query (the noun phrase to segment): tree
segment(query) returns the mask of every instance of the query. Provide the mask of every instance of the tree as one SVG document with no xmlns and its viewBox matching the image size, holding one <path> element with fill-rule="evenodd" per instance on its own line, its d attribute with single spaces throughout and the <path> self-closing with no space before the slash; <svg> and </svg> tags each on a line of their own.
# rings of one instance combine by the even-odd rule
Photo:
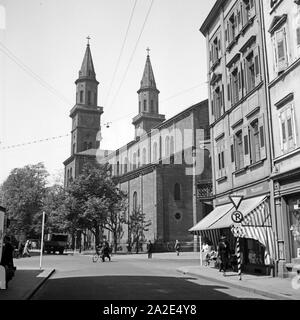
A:
<svg viewBox="0 0 300 320">
<path fill-rule="evenodd" d="M 98 245 L 104 229 L 110 230 L 113 234 L 114 240 L 118 237 L 120 229 L 120 224 L 125 196 L 117 186 L 117 181 L 111 177 L 110 170 L 110 166 L 107 164 L 104 165 L 87 163 L 84 167 L 82 172 L 70 185 L 67 191 L 68 195 L 67 200 L 69 204 L 69 213 L 67 216 L 69 221 L 73 221 L 73 224 L 82 230 L 88 229 L 95 235 L 95 245 Z"/>
<path fill-rule="evenodd" d="M 136 249 L 136 253 L 140 252 L 139 251 L 140 246 L 144 240 L 145 236 L 144 237 L 144 232 L 149 230 L 149 228 L 148 228 L 151 224 L 151 220 L 146 220 L 146 214 L 140 209 L 142 208 L 138 208 L 134 210 L 133 210 L 131 215 L 129 217 L 127 222 L 128 226 L 128 245 L 131 249 L 134 245 Z"/>
<path fill-rule="evenodd" d="M 45 168 L 43 163 L 39 163 L 34 165 L 28 165 L 22 168 L 14 168 L 2 186 L 3 198 L 3 205 L 7 208 L 8 216 L 12 222 L 10 226 L 10 231 L 13 235 L 17 235 L 27 237 L 36 237 L 37 235 L 35 225 L 38 220 L 36 215 L 40 215 L 43 207 L 43 199 L 45 195 L 48 173 Z"/>
</svg>

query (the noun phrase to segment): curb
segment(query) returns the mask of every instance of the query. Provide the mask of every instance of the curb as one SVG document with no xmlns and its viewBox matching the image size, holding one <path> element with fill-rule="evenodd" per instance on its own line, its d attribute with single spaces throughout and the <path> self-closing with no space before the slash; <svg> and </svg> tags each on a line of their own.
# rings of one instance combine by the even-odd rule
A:
<svg viewBox="0 0 300 320">
<path fill-rule="evenodd" d="M 55 271 L 55 269 L 51 269 L 46 276 L 47 277 L 45 277 L 38 283 L 36 287 L 32 289 L 32 290 L 25 298 L 25 300 L 30 300 L 33 296 L 40 288 L 50 277 Z M 43 273 L 45 271 L 44 269 Z"/>
<path fill-rule="evenodd" d="M 184 274 L 192 275 L 196 277 L 205 279 L 210 281 L 217 282 L 221 284 L 248 292 L 258 294 L 276 300 L 299 300 L 294 298 L 283 295 L 271 293 L 263 290 L 253 288 L 240 285 L 233 283 L 229 283 L 229 282 L 218 279 L 205 275 L 198 274 L 180 269 L 176 269 L 177 272 Z"/>
</svg>

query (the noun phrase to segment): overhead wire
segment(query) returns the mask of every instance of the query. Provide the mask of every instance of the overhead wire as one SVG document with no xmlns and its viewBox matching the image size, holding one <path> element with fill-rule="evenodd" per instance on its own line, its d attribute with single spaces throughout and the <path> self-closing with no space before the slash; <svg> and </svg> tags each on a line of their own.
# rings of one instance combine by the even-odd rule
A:
<svg viewBox="0 0 300 320">
<path fill-rule="evenodd" d="M 56 89 L 51 85 L 48 83 L 37 74 L 29 67 L 24 63 L 8 48 L 0 41 L 0 50 L 11 60 L 16 64 L 24 71 L 35 80 L 42 86 L 49 91 L 58 98 L 65 103 L 69 104 L 73 104 Z"/>
<path fill-rule="evenodd" d="M 113 74 L 112 79 L 110 83 L 109 89 L 105 99 L 105 104 L 103 105 L 106 105 L 106 103 L 110 94 L 115 78 L 117 70 L 118 70 L 121 58 L 122 55 L 125 47 L 125 43 L 126 43 L 129 31 L 133 17 L 136 6 L 138 0 L 135 0 L 131 13 L 127 27 L 127 28 L 120 52 Z"/>
<path fill-rule="evenodd" d="M 151 11 L 154 1 L 155 0 L 151 0 L 151 3 L 149 7 L 145 18 L 140 32 L 131 55 L 125 71 L 119 86 L 114 96 L 113 97 L 111 104 L 108 106 L 112 107 L 119 92 L 123 84 L 128 72 L 129 68 L 131 64 L 136 50 L 140 40 L 145 27 L 147 21 Z"/>
</svg>

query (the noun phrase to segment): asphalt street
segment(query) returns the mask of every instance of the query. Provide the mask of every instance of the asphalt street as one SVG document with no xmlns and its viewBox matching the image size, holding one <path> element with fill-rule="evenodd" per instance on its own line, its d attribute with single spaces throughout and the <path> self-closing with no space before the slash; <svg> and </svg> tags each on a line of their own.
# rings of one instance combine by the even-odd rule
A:
<svg viewBox="0 0 300 320">
<path fill-rule="evenodd" d="M 138 255 L 114 255 L 111 262 L 92 262 L 92 257 L 88 255 L 47 255 L 43 257 L 42 268 L 55 268 L 55 272 L 33 296 L 31 300 L 155 300 L 234 300 L 238 299 L 249 300 L 265 300 L 265 297 L 202 279 L 181 274 L 176 271 L 177 267 L 196 265 L 200 262 L 196 259 L 185 258 L 184 254 L 180 257 L 170 255 L 168 259 L 154 256 L 149 260 L 145 254 Z M 22 268 L 36 268 L 39 264 L 39 256 L 17 260 L 15 265 L 22 264 Z"/>
</svg>

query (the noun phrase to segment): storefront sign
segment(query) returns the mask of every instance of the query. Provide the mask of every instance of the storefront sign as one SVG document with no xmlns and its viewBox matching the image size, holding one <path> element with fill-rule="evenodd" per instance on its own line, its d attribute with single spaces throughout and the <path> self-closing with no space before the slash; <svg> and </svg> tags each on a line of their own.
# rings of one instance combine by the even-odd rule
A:
<svg viewBox="0 0 300 320">
<path fill-rule="evenodd" d="M 270 184 L 266 181 L 258 185 L 241 190 L 239 190 L 233 193 L 231 193 L 232 196 L 236 195 L 237 196 L 242 196 L 245 198 L 247 198 L 261 195 L 266 194 L 268 194 L 270 190 L 269 185 Z M 230 199 L 229 201 L 228 193 L 227 195 L 217 198 L 216 198 L 215 202 L 215 206 L 221 205 L 229 203 Z"/>
</svg>

